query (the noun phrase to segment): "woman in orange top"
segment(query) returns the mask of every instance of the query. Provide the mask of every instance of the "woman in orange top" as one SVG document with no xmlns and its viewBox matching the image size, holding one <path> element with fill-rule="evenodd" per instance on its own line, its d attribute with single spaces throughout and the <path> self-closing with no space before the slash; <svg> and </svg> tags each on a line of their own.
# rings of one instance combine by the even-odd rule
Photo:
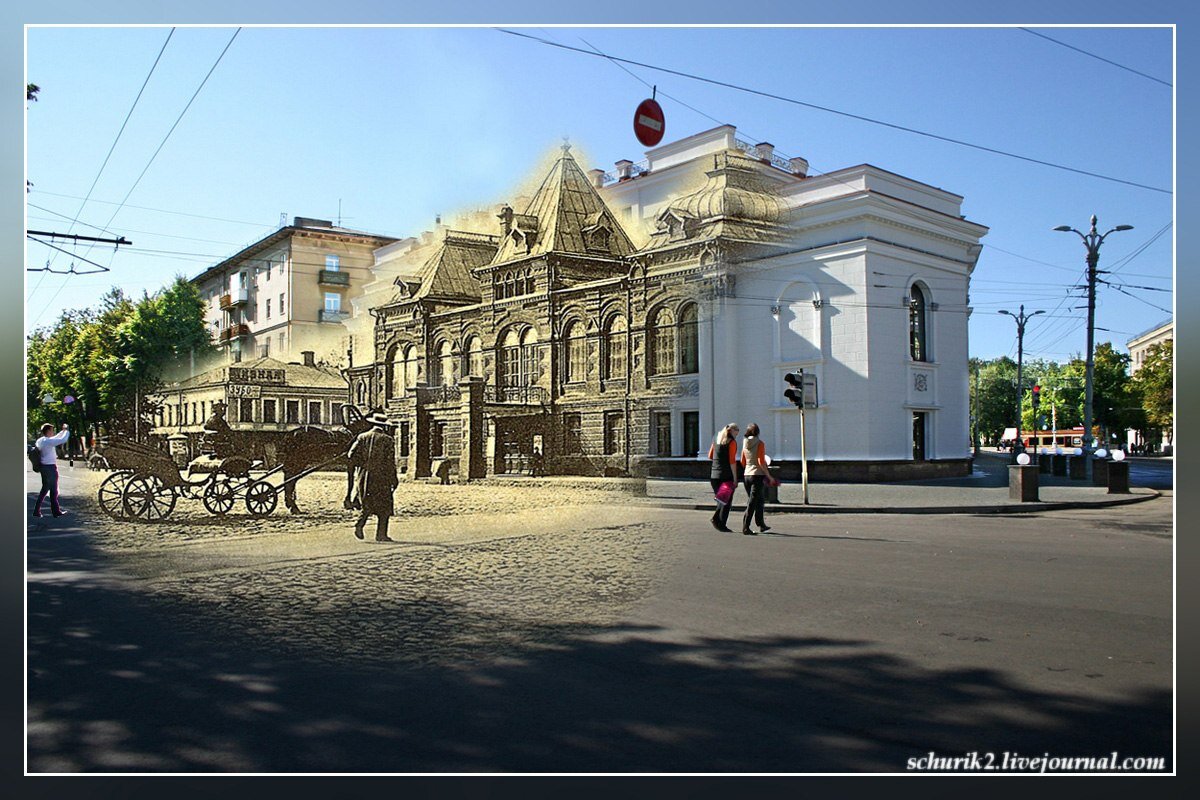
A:
<svg viewBox="0 0 1200 800">
<path fill-rule="evenodd" d="M 736 439 L 739 429 L 735 423 L 729 423 L 717 434 L 707 454 L 711 461 L 710 481 L 715 494 L 719 494 L 722 483 L 730 483 L 736 486 L 737 447 Z M 711 520 L 713 527 L 722 532 L 730 532 L 727 523 L 732 500 L 731 491 L 727 503 L 717 499 L 717 507 Z"/>
<path fill-rule="evenodd" d="M 750 527 L 752 519 L 762 533 L 771 530 L 764 522 L 765 494 L 765 486 L 769 476 L 764 443 L 759 438 L 760 429 L 757 424 L 752 423 L 747 426 L 740 461 L 744 468 L 744 480 L 746 489 L 750 497 L 743 517 L 742 534 L 747 535 L 757 535 Z"/>
</svg>

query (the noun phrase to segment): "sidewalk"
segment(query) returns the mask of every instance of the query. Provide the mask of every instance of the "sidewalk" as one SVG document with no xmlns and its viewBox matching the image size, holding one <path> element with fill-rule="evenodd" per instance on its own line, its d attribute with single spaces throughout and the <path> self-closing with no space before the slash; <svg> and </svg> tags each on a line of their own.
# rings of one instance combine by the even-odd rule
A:
<svg viewBox="0 0 1200 800">
<path fill-rule="evenodd" d="M 1088 482 L 1039 473 L 1038 502 L 1023 502 L 1009 498 L 1007 459 L 1005 455 L 984 452 L 976 462 L 974 473 L 966 477 L 892 483 L 808 483 L 808 505 L 803 504 L 803 491 L 799 481 L 785 481 L 779 488 L 780 503 L 765 506 L 768 513 L 990 514 L 1032 513 L 1069 508 L 1100 508 L 1144 501 L 1161 496 L 1161 492 L 1149 488 L 1130 486 L 1130 494 L 1109 494 L 1106 487 L 1093 486 Z M 706 481 L 654 479 L 647 481 L 648 501 L 657 507 L 694 510 L 711 510 L 714 506 L 711 487 Z M 734 497 L 733 512 L 744 510 L 746 498 L 745 489 L 739 488 Z"/>
</svg>

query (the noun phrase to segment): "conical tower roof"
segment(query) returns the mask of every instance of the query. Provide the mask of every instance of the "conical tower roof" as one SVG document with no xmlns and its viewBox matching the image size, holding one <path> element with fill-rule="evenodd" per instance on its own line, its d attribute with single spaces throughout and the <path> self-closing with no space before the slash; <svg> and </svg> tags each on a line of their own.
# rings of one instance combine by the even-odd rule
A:
<svg viewBox="0 0 1200 800">
<path fill-rule="evenodd" d="M 523 212 L 518 214 L 506 207 L 500 212 L 502 239 L 493 264 L 552 252 L 604 257 L 623 257 L 633 253 L 635 248 L 570 152 L 570 145 L 564 145 L 560 156 Z"/>
</svg>

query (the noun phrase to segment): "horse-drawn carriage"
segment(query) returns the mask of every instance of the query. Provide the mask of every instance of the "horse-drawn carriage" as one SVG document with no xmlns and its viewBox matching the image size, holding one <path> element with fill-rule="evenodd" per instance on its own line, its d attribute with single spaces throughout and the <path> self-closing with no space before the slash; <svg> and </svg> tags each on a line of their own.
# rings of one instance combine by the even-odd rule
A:
<svg viewBox="0 0 1200 800">
<path fill-rule="evenodd" d="M 114 472 L 103 480 L 97 492 L 98 503 L 105 514 L 118 519 L 161 520 L 170 516 L 179 498 L 200 500 L 210 514 L 225 515 L 241 502 L 252 517 L 269 516 L 277 506 L 280 492 L 284 494 L 287 507 L 294 512 L 299 511 L 295 501 L 295 484 L 301 479 L 344 458 L 354 436 L 367 427 L 360 409 L 347 405 L 343 407 L 344 428 L 333 431 L 313 426 L 303 426 L 285 433 L 281 463 L 267 470 L 260 461 L 236 455 L 219 458 L 209 452 L 191 461 L 182 470 L 168 454 L 153 446 L 131 441 L 108 442 L 103 449 L 103 459 Z M 350 503 L 351 480 L 348 475 L 345 505 Z M 281 473 L 282 481 L 277 483 L 267 479 Z"/>
</svg>

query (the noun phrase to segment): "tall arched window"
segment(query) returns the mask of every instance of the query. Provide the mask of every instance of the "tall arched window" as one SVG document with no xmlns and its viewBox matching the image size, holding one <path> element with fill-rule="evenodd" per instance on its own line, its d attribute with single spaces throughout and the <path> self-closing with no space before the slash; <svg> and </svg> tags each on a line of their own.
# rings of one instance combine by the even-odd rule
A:
<svg viewBox="0 0 1200 800">
<path fill-rule="evenodd" d="M 521 357 L 520 338 L 515 330 L 510 329 L 505 335 L 501 343 L 499 384 L 506 387 L 520 386 L 520 373 Z"/>
<path fill-rule="evenodd" d="M 402 397 L 404 393 L 404 367 L 402 349 L 398 343 L 390 349 L 386 362 L 387 366 L 387 373 L 385 377 L 385 397 L 389 399 Z"/>
<path fill-rule="evenodd" d="M 564 361 L 564 383 L 576 383 L 586 381 L 587 375 L 585 325 L 581 322 L 574 322 L 568 326 L 565 337 L 566 349 Z"/>
<path fill-rule="evenodd" d="M 605 332 L 604 342 L 605 348 L 604 365 L 605 369 L 604 376 L 608 379 L 618 379 L 626 377 L 626 354 L 627 326 L 623 316 L 616 315 L 609 322 Z"/>
<path fill-rule="evenodd" d="M 416 387 L 419 375 L 419 368 L 417 356 L 417 349 L 415 345 L 409 345 L 404 351 L 404 385 L 405 389 Z"/>
<path fill-rule="evenodd" d="M 688 304 L 681 311 L 678 325 L 679 345 L 679 370 L 681 374 L 691 374 L 699 371 L 698 354 L 698 310 L 696 304 Z"/>
<path fill-rule="evenodd" d="M 675 373 L 675 335 L 674 316 L 670 310 L 665 308 L 657 311 L 651 319 L 648 332 L 649 336 L 650 375 L 667 375 Z"/>
<path fill-rule="evenodd" d="M 435 382 L 442 385 L 452 385 L 456 383 L 457 377 L 455 373 L 455 360 L 453 354 L 453 347 L 449 341 L 444 341 L 439 345 L 438 356 L 438 380 Z"/>
<path fill-rule="evenodd" d="M 927 341 L 927 305 L 925 295 L 919 286 L 915 284 L 910 289 L 909 317 L 910 339 L 910 356 L 913 361 L 929 361 L 929 356 Z"/>
<path fill-rule="evenodd" d="M 529 386 L 536 384 L 538 376 L 538 342 L 539 338 L 536 329 L 530 327 L 525 330 L 521 339 L 521 374 L 520 385 Z"/>
<path fill-rule="evenodd" d="M 472 336 L 468 338 L 465 349 L 465 361 L 464 365 L 466 375 L 478 377 L 483 377 L 483 357 L 481 341 L 478 336 Z"/>
<path fill-rule="evenodd" d="M 364 408 L 366 404 L 366 387 L 364 381 L 360 380 L 357 384 L 356 391 L 356 405 L 361 408 Z"/>
</svg>

